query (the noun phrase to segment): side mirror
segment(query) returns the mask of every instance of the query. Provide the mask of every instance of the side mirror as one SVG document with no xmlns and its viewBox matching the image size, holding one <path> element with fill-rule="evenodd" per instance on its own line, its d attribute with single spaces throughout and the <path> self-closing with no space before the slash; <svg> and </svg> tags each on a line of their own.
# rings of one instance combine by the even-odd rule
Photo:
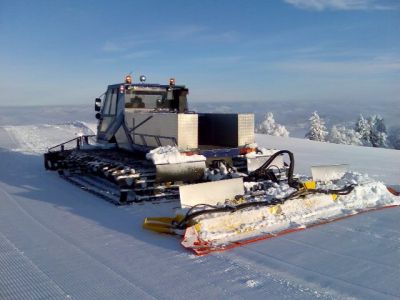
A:
<svg viewBox="0 0 400 300">
<path fill-rule="evenodd" d="M 101 118 L 101 113 L 96 113 L 95 118 L 96 116 L 96 119 L 100 120 Z"/>
<path fill-rule="evenodd" d="M 101 109 L 101 100 L 100 98 L 96 98 L 95 101 L 95 111 L 100 111 Z"/>
</svg>

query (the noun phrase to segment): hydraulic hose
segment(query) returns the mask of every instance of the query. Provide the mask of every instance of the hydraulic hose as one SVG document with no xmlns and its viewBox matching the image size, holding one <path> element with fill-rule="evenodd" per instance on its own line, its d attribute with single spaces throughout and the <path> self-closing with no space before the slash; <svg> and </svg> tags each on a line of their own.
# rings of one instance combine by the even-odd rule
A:
<svg viewBox="0 0 400 300">
<path fill-rule="evenodd" d="M 173 225 L 178 229 L 182 229 L 186 228 L 189 223 L 195 218 L 202 215 L 208 214 L 229 212 L 233 212 L 251 207 L 256 207 L 271 206 L 279 204 L 283 204 L 287 200 L 304 196 L 311 194 L 318 194 L 316 193 L 328 194 L 347 195 L 354 189 L 354 185 L 350 185 L 344 187 L 340 189 L 305 189 L 297 190 L 285 197 L 281 198 L 274 198 L 270 200 L 264 201 L 260 201 L 248 202 L 236 205 L 232 205 L 218 206 L 206 204 L 198 204 L 190 208 L 183 219 L 178 223 Z M 200 207 L 207 207 L 209 209 L 195 210 Z"/>
<path fill-rule="evenodd" d="M 198 204 L 190 208 L 182 220 L 175 224 L 171 224 L 178 229 L 184 229 L 190 224 L 193 219 L 199 216 L 207 214 L 230 212 L 233 212 L 251 207 L 256 207 L 271 206 L 284 203 L 286 201 L 294 198 L 303 197 L 310 194 L 327 194 L 346 195 L 352 192 L 355 185 L 349 185 L 339 189 L 306 189 L 301 187 L 303 185 L 293 179 L 294 167 L 295 162 L 293 153 L 288 150 L 280 150 L 271 155 L 266 162 L 257 169 L 248 175 L 247 180 L 251 180 L 264 179 L 267 177 L 267 171 L 276 157 L 280 155 L 287 154 L 290 160 L 287 177 L 289 186 L 295 189 L 295 191 L 283 198 L 275 198 L 264 201 L 258 201 L 242 203 L 237 205 L 232 205 L 218 206 L 206 204 Z M 205 208 L 207 209 L 197 210 L 199 207 Z"/>
<path fill-rule="evenodd" d="M 298 189 L 299 187 L 298 183 L 294 181 L 293 177 L 295 160 L 294 161 L 294 156 L 292 152 L 288 150 L 281 150 L 276 152 L 268 158 L 268 160 L 264 163 L 257 169 L 249 174 L 248 179 L 248 180 L 252 180 L 256 179 L 265 178 L 267 173 L 268 168 L 270 167 L 272 163 L 275 159 L 277 157 L 284 154 L 288 154 L 290 160 L 288 172 L 287 177 L 289 186 Z"/>
</svg>

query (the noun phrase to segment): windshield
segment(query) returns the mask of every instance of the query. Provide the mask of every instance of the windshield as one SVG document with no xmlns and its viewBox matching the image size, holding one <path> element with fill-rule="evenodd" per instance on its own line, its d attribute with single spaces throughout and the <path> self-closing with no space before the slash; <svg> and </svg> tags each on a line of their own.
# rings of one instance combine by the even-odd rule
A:
<svg viewBox="0 0 400 300">
<path fill-rule="evenodd" d="M 187 111 L 187 98 L 188 90 L 183 88 L 157 87 L 135 86 L 130 86 L 125 89 L 125 108 L 145 109 L 150 110 L 166 110 L 170 111 L 183 112 Z"/>
<path fill-rule="evenodd" d="M 167 96 L 167 92 L 162 90 L 139 90 L 131 89 L 126 91 L 125 100 L 125 108 L 140 108 L 151 109 L 162 108 L 166 100 Z"/>
</svg>

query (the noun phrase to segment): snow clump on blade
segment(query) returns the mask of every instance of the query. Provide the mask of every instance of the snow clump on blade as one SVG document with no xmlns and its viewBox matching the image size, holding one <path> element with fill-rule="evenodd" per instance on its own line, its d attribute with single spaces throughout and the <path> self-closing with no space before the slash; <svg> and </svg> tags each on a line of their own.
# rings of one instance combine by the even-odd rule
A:
<svg viewBox="0 0 400 300">
<path fill-rule="evenodd" d="M 180 163 L 200 161 L 205 161 L 207 158 L 202 155 L 193 154 L 195 155 L 185 155 L 180 152 L 177 148 L 169 145 L 166 146 L 159 147 L 150 151 L 150 152 L 146 154 L 146 158 L 153 161 L 155 165 L 156 164 L 163 164 Z"/>
</svg>

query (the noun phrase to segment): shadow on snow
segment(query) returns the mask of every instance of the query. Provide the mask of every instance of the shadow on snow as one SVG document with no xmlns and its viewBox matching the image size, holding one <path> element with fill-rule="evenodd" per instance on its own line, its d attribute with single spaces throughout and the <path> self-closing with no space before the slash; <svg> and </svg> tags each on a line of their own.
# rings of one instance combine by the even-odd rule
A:
<svg viewBox="0 0 400 300">
<path fill-rule="evenodd" d="M 177 206 L 177 203 L 154 204 L 150 203 L 139 204 L 135 204 L 119 207 L 108 202 L 85 191 L 79 190 L 79 188 L 61 179 L 56 172 L 46 171 L 44 168 L 42 156 L 25 154 L 8 150 L 0 147 L 0 169 L 3 170 L 0 174 L 0 182 L 8 185 L 7 192 L 13 196 L 18 202 L 24 206 L 30 206 L 32 201 L 39 201 L 47 203 L 84 218 L 92 220 L 98 224 L 113 231 L 127 235 L 134 239 L 153 244 L 160 247 L 181 252 L 184 250 L 180 245 L 180 238 L 172 236 L 158 234 L 142 229 L 141 225 L 145 217 L 152 216 L 172 215 L 172 207 Z M 60 223 L 68 221 L 60 220 Z"/>
</svg>

